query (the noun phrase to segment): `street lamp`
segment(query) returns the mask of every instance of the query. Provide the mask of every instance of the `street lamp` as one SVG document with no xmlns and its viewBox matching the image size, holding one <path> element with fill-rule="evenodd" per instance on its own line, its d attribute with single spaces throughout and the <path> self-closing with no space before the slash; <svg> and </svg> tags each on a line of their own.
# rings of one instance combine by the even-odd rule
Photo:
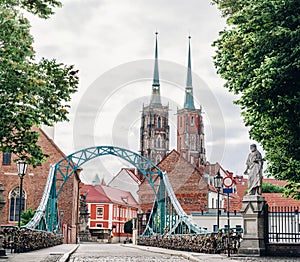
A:
<svg viewBox="0 0 300 262">
<path fill-rule="evenodd" d="M 22 160 L 20 161 L 18 161 L 17 164 L 18 175 L 20 178 L 19 196 L 19 205 L 18 222 L 18 226 L 20 229 L 21 223 L 21 213 L 22 203 L 23 183 L 23 179 L 26 173 L 27 167 L 28 166 L 26 162 Z"/>
<path fill-rule="evenodd" d="M 214 178 L 214 186 L 217 190 L 217 228 L 219 231 L 219 224 L 220 216 L 219 212 L 220 206 L 219 207 L 220 190 L 222 187 L 222 181 L 223 177 L 220 175 L 219 170 L 217 174 Z"/>
</svg>

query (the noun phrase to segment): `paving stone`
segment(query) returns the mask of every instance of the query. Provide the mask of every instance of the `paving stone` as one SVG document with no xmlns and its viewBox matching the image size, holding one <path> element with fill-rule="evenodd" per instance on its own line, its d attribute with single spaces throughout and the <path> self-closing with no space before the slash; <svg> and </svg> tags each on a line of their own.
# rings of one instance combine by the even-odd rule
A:
<svg viewBox="0 0 300 262">
<path fill-rule="evenodd" d="M 181 257 L 175 256 L 156 256 L 154 255 L 149 257 L 149 256 L 121 256 L 81 256 L 73 255 L 70 260 L 72 262 L 93 262 L 97 261 L 108 262 L 114 261 L 112 262 L 141 262 L 139 261 L 148 262 L 172 262 L 189 261 Z"/>
</svg>

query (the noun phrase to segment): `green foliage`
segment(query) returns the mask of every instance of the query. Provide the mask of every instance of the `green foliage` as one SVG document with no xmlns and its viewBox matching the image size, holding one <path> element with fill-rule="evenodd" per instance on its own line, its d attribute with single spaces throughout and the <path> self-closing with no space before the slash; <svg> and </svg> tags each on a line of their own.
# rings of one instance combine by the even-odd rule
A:
<svg viewBox="0 0 300 262">
<path fill-rule="evenodd" d="M 30 23 L 23 15 L 20 10 L 24 9 L 43 18 L 48 18 L 53 12 L 53 8 L 61 5 L 60 2 L 52 0 L 4 0 L 0 7 L 0 109 L 0 150 L 16 154 L 19 159 L 24 159 L 30 164 L 36 165 L 38 162 L 42 162 L 46 158 L 41 149 L 37 144 L 39 135 L 32 127 L 38 127 L 43 124 L 51 126 L 57 122 L 67 120 L 70 97 L 72 93 L 76 92 L 78 83 L 77 71 L 71 66 L 67 66 L 54 60 L 43 59 L 37 63 L 35 60 L 35 53 L 32 46 L 33 42 L 33 38 L 30 33 Z"/>
<path fill-rule="evenodd" d="M 128 234 L 132 234 L 133 230 L 133 225 L 132 220 L 128 220 L 130 221 L 125 222 L 124 227 L 124 233 Z"/>
<path fill-rule="evenodd" d="M 21 213 L 21 226 L 23 226 L 27 224 L 33 217 L 35 213 L 32 208 L 28 208 L 27 210 Z"/>
<path fill-rule="evenodd" d="M 244 121 L 246 126 L 250 127 L 249 136 L 261 144 L 266 154 L 266 159 L 269 163 L 267 172 L 280 180 L 287 180 L 291 182 L 285 189 L 286 195 L 293 195 L 299 186 L 300 176 L 300 89 L 300 2 L 296 0 L 214 0 L 226 18 L 229 27 L 221 32 L 218 39 L 213 44 L 216 48 L 216 54 L 214 60 L 217 71 L 226 81 L 225 86 L 229 91 L 239 95 L 239 99 L 235 101 L 241 108 Z"/>
<path fill-rule="evenodd" d="M 280 186 L 272 184 L 273 183 L 262 183 L 262 193 L 282 193 L 284 192 L 284 188 Z"/>
</svg>

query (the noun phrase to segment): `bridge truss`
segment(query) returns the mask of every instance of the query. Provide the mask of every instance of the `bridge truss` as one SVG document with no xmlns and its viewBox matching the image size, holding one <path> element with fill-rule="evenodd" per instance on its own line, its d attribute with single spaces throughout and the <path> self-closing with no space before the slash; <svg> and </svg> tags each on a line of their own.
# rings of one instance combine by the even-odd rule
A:
<svg viewBox="0 0 300 262">
<path fill-rule="evenodd" d="M 67 180 L 85 163 L 95 158 L 107 155 L 111 155 L 119 157 L 125 160 L 137 168 L 151 186 L 153 190 L 155 197 L 152 210 L 145 230 L 143 235 L 168 234 L 184 234 L 193 233 L 197 234 L 206 233 L 207 231 L 200 227 L 194 224 L 184 211 L 176 197 L 166 173 L 162 172 L 159 168 L 146 158 L 136 153 L 126 149 L 110 146 L 97 146 L 80 150 L 62 159 L 54 165 L 50 167 L 48 178 L 45 188 L 44 193 L 39 206 L 33 218 L 25 227 L 58 233 L 60 233 L 60 226 L 57 200 Z"/>
</svg>

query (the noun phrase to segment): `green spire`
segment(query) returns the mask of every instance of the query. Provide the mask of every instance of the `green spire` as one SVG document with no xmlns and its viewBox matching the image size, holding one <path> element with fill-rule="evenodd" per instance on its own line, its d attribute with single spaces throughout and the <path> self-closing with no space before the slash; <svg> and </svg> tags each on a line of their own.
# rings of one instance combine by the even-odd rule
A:
<svg viewBox="0 0 300 262">
<path fill-rule="evenodd" d="M 193 109 L 195 109 L 193 95 L 192 77 L 191 62 L 191 53 L 190 42 L 191 36 L 189 36 L 188 55 L 188 63 L 187 76 L 185 92 L 185 99 L 184 108 Z"/>
<path fill-rule="evenodd" d="M 153 80 L 152 91 L 151 104 L 161 104 L 160 91 L 159 75 L 158 66 L 158 32 L 155 32 L 156 36 L 155 53 L 155 58 L 154 71 Z"/>
</svg>

